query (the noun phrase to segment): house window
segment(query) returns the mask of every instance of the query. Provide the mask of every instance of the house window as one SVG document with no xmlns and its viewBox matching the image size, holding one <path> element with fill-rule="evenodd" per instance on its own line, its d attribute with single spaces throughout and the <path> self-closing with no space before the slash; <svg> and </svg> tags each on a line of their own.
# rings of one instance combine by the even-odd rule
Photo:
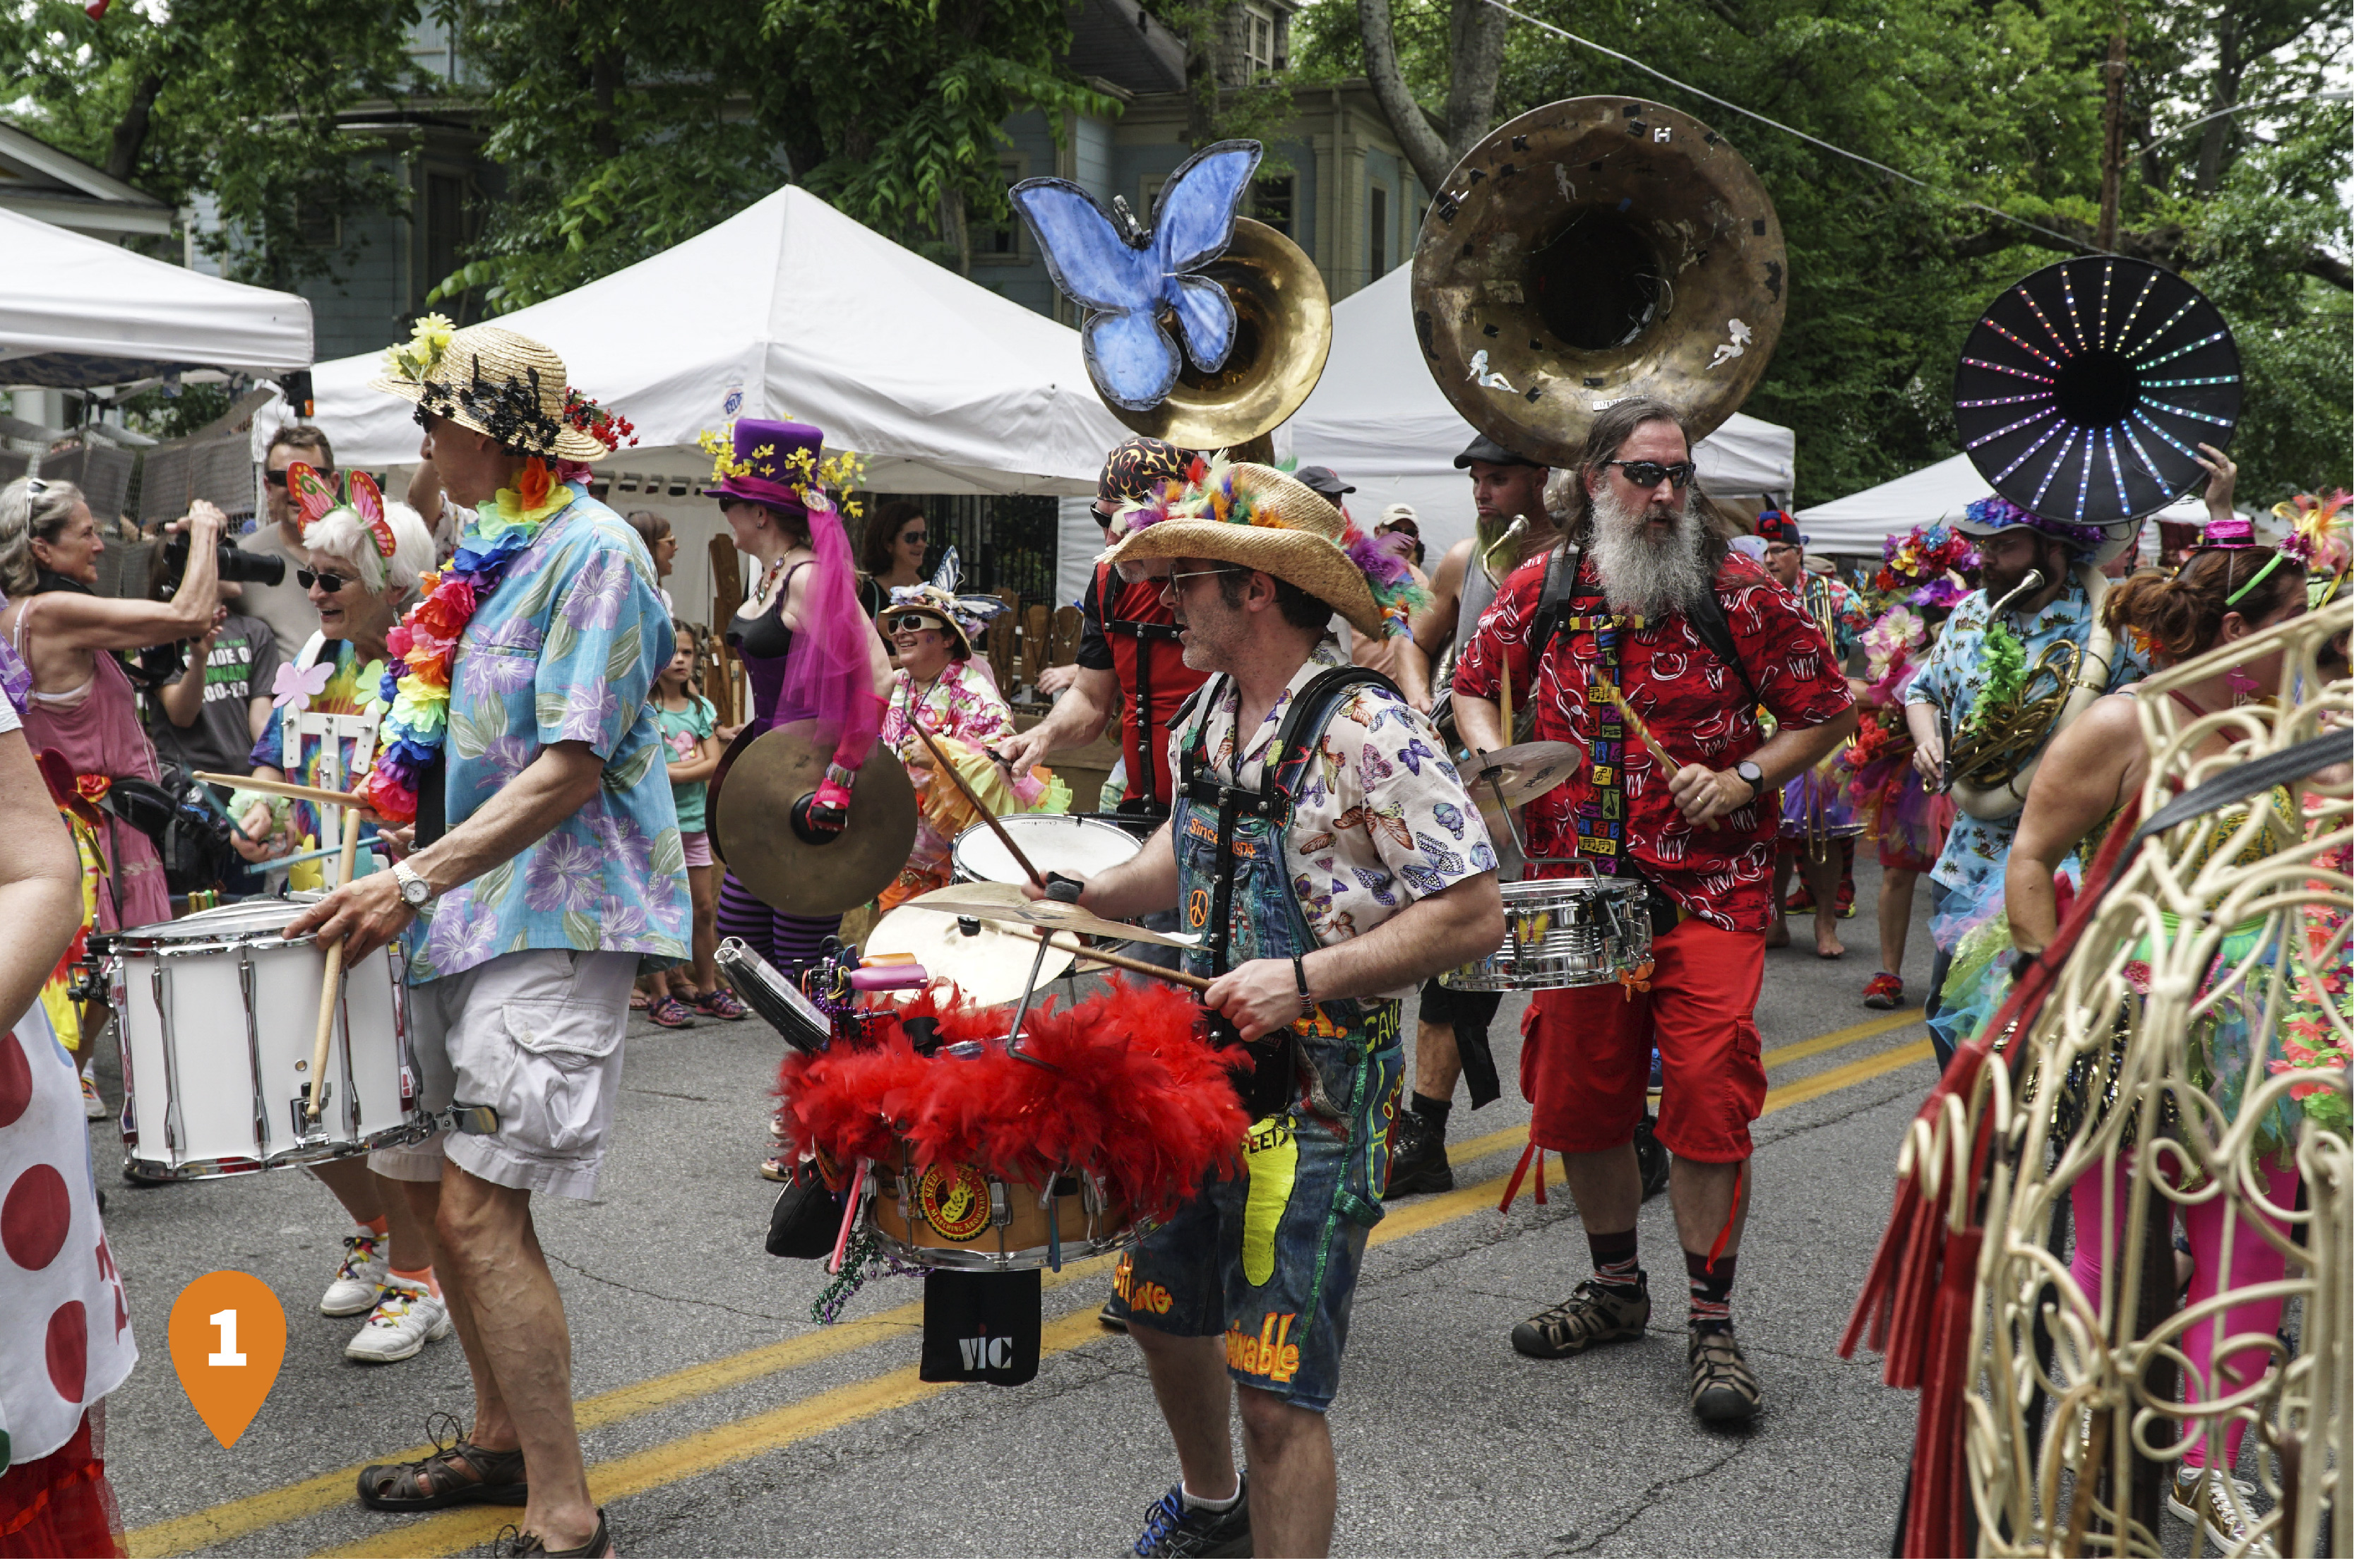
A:
<svg viewBox="0 0 2354 1568">
<path fill-rule="evenodd" d="M 1294 176 L 1286 175 L 1255 180 L 1250 216 L 1288 237 L 1294 237 Z"/>
<path fill-rule="evenodd" d="M 1274 71 L 1278 65 L 1277 23 L 1272 12 L 1255 5 L 1246 5 L 1242 13 L 1243 42 L 1247 75 L 1253 78 Z"/>
<path fill-rule="evenodd" d="M 1389 193 L 1377 184 L 1371 188 L 1369 208 L 1370 249 L 1369 260 L 1370 267 L 1369 277 L 1377 280 L 1389 270 Z"/>
<path fill-rule="evenodd" d="M 298 225 L 301 242 L 305 247 L 319 249 L 332 249 L 341 247 L 341 217 L 330 207 L 313 206 L 306 200 L 298 208 Z"/>
<path fill-rule="evenodd" d="M 1010 212 L 1005 223 L 976 230 L 972 236 L 973 259 L 976 263 L 1018 263 L 1023 260 L 1023 228 L 1021 220 Z M 1026 159 L 1017 154 L 1001 154 L 1000 166 L 1002 183 L 1008 187 L 1026 177 Z"/>
</svg>

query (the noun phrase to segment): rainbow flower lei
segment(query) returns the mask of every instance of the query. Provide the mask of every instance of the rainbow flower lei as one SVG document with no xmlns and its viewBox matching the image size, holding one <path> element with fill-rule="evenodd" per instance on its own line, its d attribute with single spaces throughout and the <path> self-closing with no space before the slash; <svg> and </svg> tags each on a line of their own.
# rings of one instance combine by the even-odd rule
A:
<svg viewBox="0 0 2354 1568">
<path fill-rule="evenodd" d="M 481 604 L 495 594 L 513 561 L 534 541 L 550 519 L 585 495 L 585 489 L 554 482 L 544 463 L 535 457 L 526 466 L 519 490 L 503 490 L 485 506 L 443 570 L 422 578 L 423 599 L 387 636 L 388 655 L 378 694 L 387 709 L 380 725 L 378 757 L 359 787 L 376 815 L 398 825 L 416 820 L 419 781 L 446 747 L 452 669 L 458 641 Z"/>
</svg>

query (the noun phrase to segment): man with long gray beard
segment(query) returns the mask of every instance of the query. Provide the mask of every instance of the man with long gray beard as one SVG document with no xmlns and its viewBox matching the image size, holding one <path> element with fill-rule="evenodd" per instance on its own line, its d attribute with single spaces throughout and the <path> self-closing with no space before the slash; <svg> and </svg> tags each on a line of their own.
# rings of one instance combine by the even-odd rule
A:
<svg viewBox="0 0 2354 1568">
<path fill-rule="evenodd" d="M 1781 785 L 1840 745 L 1855 726 L 1852 699 L 1817 624 L 1762 567 L 1724 548 L 1691 507 L 1690 437 L 1673 408 L 1648 397 L 1617 404 L 1596 418 L 1576 467 L 1564 546 L 1509 576 L 1458 661 L 1452 685 L 1462 739 L 1482 751 L 1502 746 L 1499 695 L 1508 684 L 1516 711 L 1534 703 L 1536 738 L 1576 742 L 1589 765 L 1526 811 L 1531 857 L 1585 856 L 1600 873 L 1645 883 L 1654 936 L 1649 991 L 1617 984 L 1537 993 L 1524 1016 L 1522 1085 L 1532 1104 L 1532 1154 L 1560 1150 L 1595 1267 L 1567 1300 L 1515 1327 L 1511 1342 L 1522 1354 L 1553 1359 L 1644 1334 L 1651 1306 L 1636 1240 L 1641 1186 L 1633 1143 L 1655 1041 L 1664 1066 L 1658 1137 L 1675 1156 L 1670 1190 L 1691 1291 L 1687 1344 L 1690 1407 L 1706 1422 L 1747 1421 L 1764 1399 L 1734 1335 L 1729 1301 L 1749 1198 L 1750 1129 L 1766 1090 L 1754 1012 L 1761 983 Z M 1658 766 L 1608 696 L 1615 686 L 1677 766 Z M 1756 715 L 1762 705 L 1781 727 L 1767 740 Z"/>
</svg>

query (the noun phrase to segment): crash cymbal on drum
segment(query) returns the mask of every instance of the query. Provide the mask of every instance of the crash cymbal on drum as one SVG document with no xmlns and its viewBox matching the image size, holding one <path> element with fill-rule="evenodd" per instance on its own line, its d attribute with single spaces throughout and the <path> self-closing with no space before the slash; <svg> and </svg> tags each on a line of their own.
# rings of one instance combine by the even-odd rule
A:
<svg viewBox="0 0 2354 1568">
<path fill-rule="evenodd" d="M 1011 926 L 1034 927 L 1097 937 L 1182 948 L 1195 946 L 1197 938 L 1103 919 L 1076 905 L 1049 900 L 1004 902 L 991 895 L 961 898 L 954 895 L 993 885 L 953 885 L 917 900 L 928 909 L 959 913 Z"/>
<path fill-rule="evenodd" d="M 707 818 L 715 853 L 753 895 L 782 913 L 811 917 L 840 914 L 873 899 L 899 874 L 914 845 L 917 817 L 913 786 L 896 758 L 878 749 L 855 776 L 845 830 L 830 837 L 815 836 L 799 824 L 832 755 L 833 744 L 817 739 L 814 721 L 799 721 L 732 744 L 712 785 Z"/>
<path fill-rule="evenodd" d="M 997 1006 L 1019 1001 L 1039 941 L 1020 930 L 983 921 L 972 936 L 960 929 L 960 921 L 977 918 L 909 901 L 885 914 L 870 933 L 864 950 L 869 954 L 911 954 L 935 981 L 954 981 L 968 1000 L 980 1006 Z M 1071 967 L 1075 955 L 1050 948 L 1038 975 L 1041 986 Z"/>
<path fill-rule="evenodd" d="M 1469 759 L 1461 769 L 1464 782 L 1484 811 L 1493 810 L 1499 788 L 1508 807 L 1517 808 L 1539 798 L 1566 781 L 1582 765 L 1582 753 L 1575 744 L 1555 741 L 1533 741 L 1485 753 Z M 1490 768 L 1501 770 L 1492 786 L 1485 776 Z"/>
<path fill-rule="evenodd" d="M 1022 888 L 1016 885 L 988 882 L 955 882 L 916 896 L 905 902 L 911 905 L 930 905 L 943 903 L 984 903 L 999 906 L 1019 905 L 1026 900 Z"/>
</svg>

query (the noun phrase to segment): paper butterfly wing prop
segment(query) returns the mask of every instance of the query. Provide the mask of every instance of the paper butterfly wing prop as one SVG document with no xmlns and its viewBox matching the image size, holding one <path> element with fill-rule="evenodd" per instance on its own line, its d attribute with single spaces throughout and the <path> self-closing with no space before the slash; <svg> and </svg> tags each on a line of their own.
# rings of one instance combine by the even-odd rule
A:
<svg viewBox="0 0 2354 1568">
<path fill-rule="evenodd" d="M 300 521 L 304 526 L 322 518 L 337 504 L 336 494 L 315 468 L 306 463 L 295 461 L 289 464 L 287 471 L 287 487 L 298 508 Z"/>
<path fill-rule="evenodd" d="M 383 494 L 372 476 L 362 470 L 348 472 L 345 482 L 349 502 L 367 529 L 379 557 L 389 560 L 396 552 L 396 539 L 387 517 Z"/>
<path fill-rule="evenodd" d="M 316 663 L 303 668 L 286 663 L 280 667 L 273 681 L 273 707 L 298 714 L 307 709 L 312 699 L 323 693 L 334 672 L 331 663 Z"/>
<path fill-rule="evenodd" d="M 931 579 L 932 586 L 952 595 L 960 579 L 960 557 L 956 546 L 950 545 L 945 550 L 941 560 Z"/>
<path fill-rule="evenodd" d="M 1235 323 L 1232 302 L 1219 285 L 1192 272 L 1221 254 L 1230 241 L 1235 212 L 1262 154 L 1257 143 L 1232 140 L 1207 147 L 1175 170 L 1155 201 L 1153 231 L 1132 245 L 1111 215 L 1086 190 L 1068 181 L 1044 178 L 1020 182 L 1009 196 L 1034 236 L 1056 288 L 1093 312 L 1082 327 L 1083 349 L 1094 385 L 1109 404 L 1134 411 L 1151 409 L 1167 397 L 1183 366 L 1178 347 L 1160 323 L 1164 307 L 1174 313 L 1194 363 L 1208 370 L 1221 367 L 1232 345 Z"/>
</svg>

